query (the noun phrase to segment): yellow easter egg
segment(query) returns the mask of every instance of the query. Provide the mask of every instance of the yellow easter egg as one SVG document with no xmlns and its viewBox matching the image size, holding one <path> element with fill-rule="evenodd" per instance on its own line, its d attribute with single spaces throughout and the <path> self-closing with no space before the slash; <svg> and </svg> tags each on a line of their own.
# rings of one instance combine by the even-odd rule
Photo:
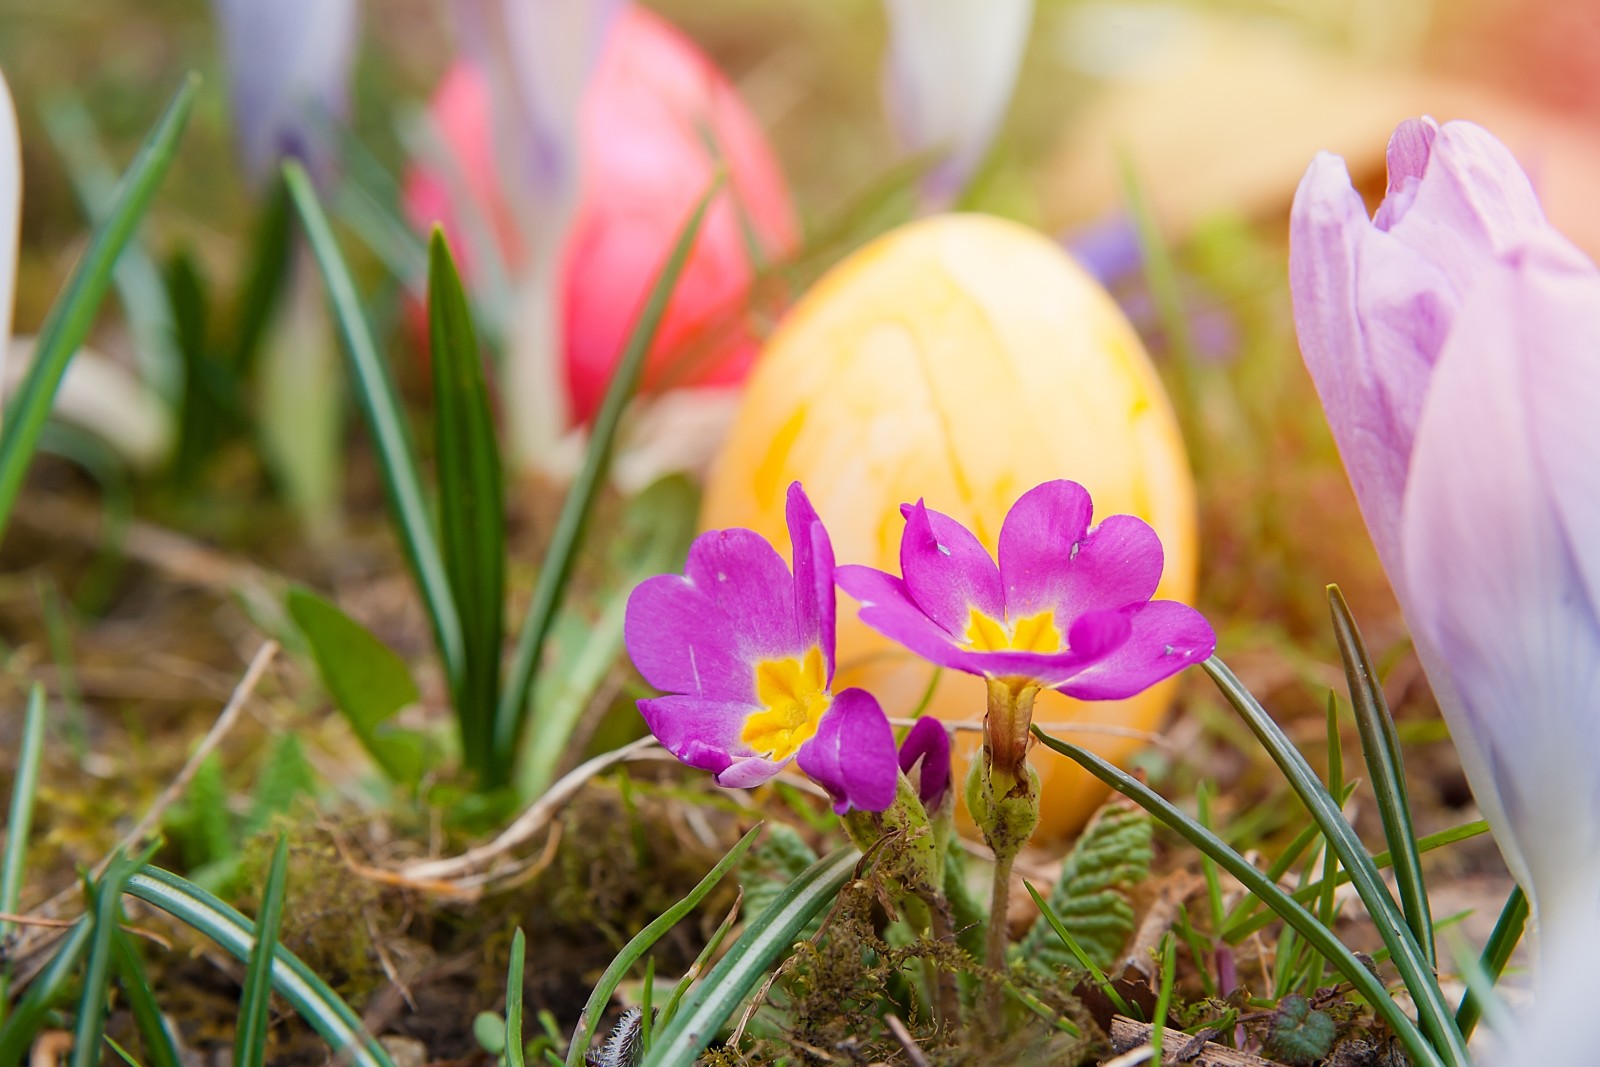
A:
<svg viewBox="0 0 1600 1067">
<path fill-rule="evenodd" d="M 1003 517 L 1020 494 L 1046 480 L 1065 478 L 1082 483 L 1092 495 L 1097 519 L 1122 512 L 1141 516 L 1155 528 L 1166 551 L 1158 598 L 1192 600 L 1197 564 L 1194 489 L 1175 415 L 1137 335 L 1108 294 L 1054 242 L 1020 225 L 986 216 L 953 214 L 915 222 L 882 237 L 836 266 L 790 311 L 766 345 L 752 372 L 736 420 L 710 475 L 701 517 L 702 528 L 749 527 L 786 551 L 785 492 L 792 480 L 801 481 L 831 534 L 838 563 L 864 563 L 897 574 L 903 503 L 920 499 L 965 525 L 994 553 Z M 1117 763 L 1142 746 L 1137 733 L 1158 729 L 1171 701 L 1171 681 L 1128 700 L 1083 703 L 1046 690 L 1037 698 L 1035 721 Z M 933 668 L 859 622 L 852 600 L 840 593 L 837 689 L 856 684 L 876 694 L 890 716 L 910 715 L 931 682 Z M 1104 796 L 1105 788 L 1064 758 L 1036 746 L 1031 757 L 1043 780 L 1039 843 L 1059 842 L 1077 831 Z M 981 722 L 986 705 L 983 680 L 946 670 L 933 696 L 930 710 L 946 721 Z M 957 734 L 962 763 L 978 745 L 976 730 Z"/>
</svg>

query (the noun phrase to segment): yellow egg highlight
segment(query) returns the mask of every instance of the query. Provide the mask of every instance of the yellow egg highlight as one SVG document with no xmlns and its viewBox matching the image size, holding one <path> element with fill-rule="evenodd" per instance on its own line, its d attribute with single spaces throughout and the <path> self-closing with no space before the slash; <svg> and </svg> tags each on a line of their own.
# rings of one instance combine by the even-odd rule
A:
<svg viewBox="0 0 1600 1067">
<path fill-rule="evenodd" d="M 762 351 L 708 484 L 701 517 L 702 528 L 751 527 L 786 550 L 785 491 L 798 478 L 827 525 L 839 563 L 864 563 L 897 574 L 903 504 L 919 499 L 967 526 L 992 553 L 1004 515 L 1023 492 L 1050 478 L 1074 479 L 1091 491 L 1098 518 L 1130 512 L 1153 524 L 1166 551 L 1160 598 L 1192 600 L 1197 562 L 1194 488 L 1174 413 L 1137 336 L 1108 294 L 1052 241 L 1018 224 L 979 215 L 950 215 L 911 223 L 867 245 L 831 270 L 787 315 Z M 852 600 L 840 593 L 836 690 L 856 684 L 874 692 L 890 716 L 909 715 L 931 681 L 933 668 L 859 622 Z M 1077 702 L 1049 690 L 1038 695 L 1035 722 L 1111 727 L 1109 734 L 1058 729 L 1059 735 L 1118 763 L 1143 744 L 1125 732 L 1157 730 L 1171 702 L 1170 681 L 1127 701 Z M 1076 832 L 1104 797 L 1105 789 L 1069 761 L 1036 746 L 1032 756 L 1043 782 L 1039 843 L 1059 842 Z M 981 721 L 986 703 L 984 680 L 946 670 L 932 698 L 931 711 L 945 721 Z M 1037 620 L 1020 620 L 1005 641 L 1043 642 L 1047 636 Z M 962 763 L 978 745 L 976 731 L 957 736 Z"/>
</svg>

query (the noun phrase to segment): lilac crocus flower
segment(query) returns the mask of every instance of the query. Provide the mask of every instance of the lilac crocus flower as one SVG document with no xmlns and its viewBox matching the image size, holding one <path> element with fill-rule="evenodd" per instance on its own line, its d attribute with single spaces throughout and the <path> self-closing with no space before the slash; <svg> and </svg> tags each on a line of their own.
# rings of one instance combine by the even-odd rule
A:
<svg viewBox="0 0 1600 1067">
<path fill-rule="evenodd" d="M 1370 221 L 1339 160 L 1324 154 L 1313 163 L 1296 196 L 1291 229 L 1291 278 L 1300 342 L 1368 526 L 1406 617 L 1475 794 L 1512 872 L 1526 889 L 1547 944 L 1593 927 L 1600 912 L 1600 594 L 1600 271 L 1547 224 L 1529 182 L 1505 147 L 1476 125 L 1424 120 L 1403 123 L 1389 145 L 1389 195 Z"/>
<path fill-rule="evenodd" d="M 944 153 L 925 181 L 926 197 L 939 207 L 958 196 L 984 157 L 1010 101 L 1032 18 L 1032 0 L 885 0 L 890 32 L 883 91 L 889 116 L 901 146 L 911 152 L 935 151 Z"/>
<path fill-rule="evenodd" d="M 630 597 L 625 618 L 625 642 L 631 658 L 647 682 L 668 695 L 639 701 L 640 712 L 662 745 L 687 764 L 713 772 L 722 786 L 751 787 L 769 780 L 791 761 L 829 791 L 840 814 L 851 808 L 881 812 L 894 801 L 899 773 L 892 729 L 874 697 L 860 688 L 831 693 L 835 664 L 834 556 L 827 533 L 798 482 L 788 489 L 787 520 L 793 551 L 793 574 L 765 538 L 747 529 L 732 529 L 703 533 L 691 546 L 684 575 L 659 575 L 640 584 Z"/>
<path fill-rule="evenodd" d="M 213 0 L 220 21 L 231 88 L 236 138 L 246 170 L 255 182 L 264 180 L 284 157 L 299 158 L 319 181 L 330 178 L 336 153 L 329 136 L 330 123 L 345 118 L 358 27 L 358 0 Z"/>
<path fill-rule="evenodd" d="M 918 783 L 918 795 L 926 811 L 932 813 L 939 809 L 950 792 L 951 778 L 951 741 L 948 729 L 935 717 L 922 717 L 914 723 L 901 745 L 899 755 L 899 769 L 908 776 L 920 761 L 921 767 Z"/>
<path fill-rule="evenodd" d="M 1088 492 L 1075 482 L 1056 480 L 1031 489 L 1014 504 L 1001 526 L 998 566 L 970 530 L 919 502 L 902 508 L 906 520 L 900 554 L 902 578 L 859 565 L 839 567 L 838 585 L 861 603 L 860 618 L 870 626 L 935 664 L 995 679 L 1014 679 L 1084 699 L 1117 699 L 1131 696 L 1210 655 L 1216 643 L 1212 628 L 1194 609 L 1173 601 L 1151 601 L 1162 573 L 1163 555 L 1158 536 L 1145 521 L 1129 515 L 1112 516 L 1091 529 L 1092 503 Z"/>
</svg>

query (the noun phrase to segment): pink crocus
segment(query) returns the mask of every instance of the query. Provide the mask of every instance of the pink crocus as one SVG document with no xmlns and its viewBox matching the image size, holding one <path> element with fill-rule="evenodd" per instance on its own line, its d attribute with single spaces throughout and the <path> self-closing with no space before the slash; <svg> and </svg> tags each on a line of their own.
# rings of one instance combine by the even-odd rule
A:
<svg viewBox="0 0 1600 1067">
<path fill-rule="evenodd" d="M 1291 282 L 1300 344 L 1371 534 L 1405 614 L 1473 789 L 1513 873 L 1527 890 L 1547 943 L 1600 921 L 1600 537 L 1600 271 L 1547 223 L 1531 185 L 1505 146 L 1476 125 L 1421 119 L 1402 123 L 1389 143 L 1389 194 L 1370 220 L 1339 159 L 1325 154 L 1313 162 L 1296 195 L 1291 226 Z"/>
<path fill-rule="evenodd" d="M 630 657 L 647 682 L 667 695 L 639 701 L 639 711 L 662 745 L 687 764 L 713 772 L 724 787 L 751 787 L 768 781 L 792 761 L 829 792 L 840 815 L 851 809 L 884 811 L 895 799 L 899 772 L 893 730 L 875 698 L 861 688 L 832 693 L 835 658 L 834 556 L 828 534 L 798 482 L 790 486 L 786 517 L 793 549 L 793 573 L 765 538 L 745 528 L 703 533 L 691 546 L 684 575 L 661 575 L 642 582 L 630 596 L 625 619 L 625 641 Z"/>
</svg>

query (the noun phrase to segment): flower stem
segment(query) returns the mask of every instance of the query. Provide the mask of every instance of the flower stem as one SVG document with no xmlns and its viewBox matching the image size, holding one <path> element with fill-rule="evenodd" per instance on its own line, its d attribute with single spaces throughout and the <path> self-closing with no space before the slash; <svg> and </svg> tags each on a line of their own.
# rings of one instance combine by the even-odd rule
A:
<svg viewBox="0 0 1600 1067">
<path fill-rule="evenodd" d="M 985 1013 L 994 1033 L 1001 1033 L 1004 990 L 1003 976 L 1007 969 L 1006 955 L 1009 944 L 1009 931 L 1008 922 L 1011 873 L 1015 857 L 1015 850 L 996 854 L 986 946 L 986 966 L 996 973 L 987 986 Z"/>
</svg>

